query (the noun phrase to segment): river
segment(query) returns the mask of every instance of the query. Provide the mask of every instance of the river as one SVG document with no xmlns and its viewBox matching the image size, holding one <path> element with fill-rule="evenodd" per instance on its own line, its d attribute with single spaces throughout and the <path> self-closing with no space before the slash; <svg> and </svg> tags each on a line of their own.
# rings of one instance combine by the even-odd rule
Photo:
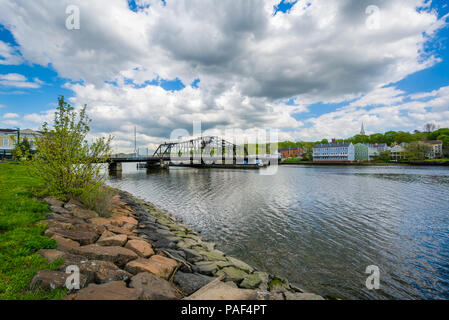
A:
<svg viewBox="0 0 449 320">
<path fill-rule="evenodd" d="M 109 185 L 125 190 L 170 212 L 201 233 L 208 240 L 215 242 L 220 250 L 243 260 L 261 270 L 282 276 L 310 291 L 324 296 L 346 299 L 449 299 L 449 170 L 443 167 L 379 166 L 280 166 L 275 175 L 262 175 L 256 170 L 202 169 L 172 167 L 168 170 L 155 171 L 137 170 L 135 164 L 125 164 L 121 178 L 110 177 Z M 368 276 L 365 272 L 368 265 L 378 266 L 380 273 L 380 289 L 371 291 L 364 285 Z"/>
</svg>

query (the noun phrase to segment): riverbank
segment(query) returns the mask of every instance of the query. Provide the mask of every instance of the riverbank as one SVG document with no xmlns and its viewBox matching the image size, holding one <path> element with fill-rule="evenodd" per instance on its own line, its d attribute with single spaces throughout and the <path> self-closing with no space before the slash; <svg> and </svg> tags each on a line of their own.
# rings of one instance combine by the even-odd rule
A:
<svg viewBox="0 0 449 320">
<path fill-rule="evenodd" d="M 158 299 L 169 300 L 180 299 L 203 300 L 215 299 L 224 300 L 298 300 L 321 299 L 321 297 L 304 291 L 288 282 L 288 280 L 259 271 L 245 263 L 216 249 L 214 243 L 204 241 L 199 234 L 177 220 L 168 213 L 123 191 L 117 191 L 112 204 L 113 215 L 109 218 L 97 217 L 95 213 L 85 208 L 75 201 L 62 203 L 54 199 L 45 199 L 51 206 L 52 214 L 47 215 L 49 228 L 44 233 L 58 243 L 58 248 L 41 250 L 37 252 L 50 261 L 61 258 L 65 261 L 58 270 L 38 272 L 31 282 L 32 288 L 37 285 L 47 290 L 64 286 L 68 275 L 63 271 L 70 265 L 79 266 L 81 275 L 81 289 L 66 296 L 67 300 L 128 299 Z"/>
<path fill-rule="evenodd" d="M 61 261 L 49 262 L 36 253 L 39 249 L 49 249 L 56 248 L 57 244 L 54 240 L 44 236 L 45 227 L 36 223 L 46 218 L 43 215 L 49 211 L 48 205 L 33 198 L 34 191 L 42 187 L 42 182 L 29 176 L 25 166 L 5 162 L 0 164 L 0 300 L 43 300 L 59 299 L 66 294 L 64 289 L 57 289 L 49 291 L 43 290 L 28 290 L 27 288 L 31 280 L 38 270 L 56 270 Z"/>
<path fill-rule="evenodd" d="M 283 162 L 278 165 L 298 165 L 321 166 L 449 166 L 449 161 L 443 162 L 445 161 L 421 161 L 399 162 L 323 162 L 301 161 L 296 162 Z"/>
<path fill-rule="evenodd" d="M 216 249 L 215 244 L 203 240 L 199 234 L 170 215 L 151 204 L 138 199 L 128 193 L 117 190 L 117 194 L 109 202 L 111 217 L 102 217 L 76 200 L 65 202 L 50 198 L 40 201 L 32 195 L 41 187 L 40 182 L 29 177 L 24 165 L 1 164 L 0 168 L 1 206 L 0 258 L 2 283 L 0 287 L 1 299 L 59 299 L 64 297 L 69 300 L 133 299 L 274 299 L 278 300 L 293 299 L 323 299 L 313 294 L 307 293 L 286 280 L 255 269 L 247 264 Z M 67 289 L 66 282 L 72 275 L 65 272 L 69 270 L 79 270 L 79 289 Z M 14 181 L 14 185 L 7 182 Z"/>
</svg>

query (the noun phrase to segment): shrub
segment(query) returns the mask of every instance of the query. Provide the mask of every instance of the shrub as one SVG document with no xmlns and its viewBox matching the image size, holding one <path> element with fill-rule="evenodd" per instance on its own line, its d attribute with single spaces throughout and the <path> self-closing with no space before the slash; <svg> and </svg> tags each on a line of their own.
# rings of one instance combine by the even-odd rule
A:
<svg viewBox="0 0 449 320">
<path fill-rule="evenodd" d="M 111 203 L 112 197 L 117 193 L 111 188 L 103 185 L 99 186 L 94 185 L 84 190 L 86 191 L 82 193 L 79 198 L 82 202 L 90 208 L 96 211 L 100 216 L 105 217 L 109 216 L 111 211 Z"/>
<path fill-rule="evenodd" d="M 44 122 L 42 136 L 35 140 L 37 151 L 31 162 L 31 172 L 45 183 L 42 193 L 57 197 L 62 200 L 66 200 L 70 197 L 79 198 L 97 190 L 102 187 L 104 178 L 99 163 L 106 161 L 110 154 L 110 144 L 112 137 L 100 138 L 89 144 L 87 140 L 87 136 L 90 130 L 89 126 L 90 120 L 86 113 L 86 105 L 82 108 L 78 114 L 71 105 L 66 102 L 62 95 L 58 100 L 58 106 L 55 115 L 53 127 L 49 128 L 48 124 Z"/>
</svg>

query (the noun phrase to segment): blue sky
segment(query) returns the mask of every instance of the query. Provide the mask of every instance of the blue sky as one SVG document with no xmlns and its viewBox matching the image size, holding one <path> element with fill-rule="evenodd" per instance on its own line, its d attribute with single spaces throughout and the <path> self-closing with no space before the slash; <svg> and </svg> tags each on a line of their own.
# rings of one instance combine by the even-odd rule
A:
<svg viewBox="0 0 449 320">
<path fill-rule="evenodd" d="M 265 8 L 255 2 L 240 8 L 227 2 L 203 5 L 196 1 L 183 5 L 167 1 L 146 0 L 130 1 L 122 0 L 104 10 L 122 14 L 121 25 L 113 25 L 95 19 L 95 8 L 81 3 L 81 29 L 69 31 L 62 27 L 65 5 L 60 3 L 53 10 L 42 3 L 42 11 L 38 12 L 24 1 L 19 1 L 15 7 L 10 0 L 0 5 L 0 83 L 0 127 L 38 127 L 41 120 L 49 118 L 59 95 L 63 95 L 76 105 L 88 104 L 92 111 L 94 134 L 112 133 L 118 137 L 117 148 L 126 149 L 130 142 L 129 129 L 137 125 L 141 133 L 142 145 L 155 145 L 177 128 L 189 129 L 193 118 L 202 119 L 205 128 L 218 131 L 230 128 L 249 130 L 256 128 L 277 127 L 284 133 L 283 138 L 294 140 L 312 140 L 324 137 L 346 137 L 355 134 L 363 120 L 369 134 L 393 129 L 409 131 L 422 128 L 425 122 L 434 122 L 441 126 L 449 125 L 448 106 L 444 105 L 449 84 L 449 29 L 446 23 L 449 6 L 443 1 L 433 1 L 429 7 L 419 8 L 420 0 L 412 1 L 400 9 L 378 0 L 381 14 L 399 17 L 396 25 L 387 23 L 374 35 L 362 29 L 366 14 L 357 1 L 351 6 L 315 1 L 265 1 Z M 413 27 L 407 28 L 407 23 L 399 21 L 400 14 L 411 8 Z M 321 8 L 333 6 L 338 17 L 321 20 L 327 12 Z M 11 16 L 27 11 L 30 20 L 11 20 Z M 122 121 L 110 120 L 111 110 L 123 116 Z M 146 120 L 133 112 L 138 108 L 149 115 Z M 322 24 L 333 19 L 335 24 L 322 30 Z M 346 31 L 359 25 L 353 35 Z M 190 6 L 183 16 L 178 14 Z M 365 40 L 372 35 L 374 40 Z"/>
</svg>

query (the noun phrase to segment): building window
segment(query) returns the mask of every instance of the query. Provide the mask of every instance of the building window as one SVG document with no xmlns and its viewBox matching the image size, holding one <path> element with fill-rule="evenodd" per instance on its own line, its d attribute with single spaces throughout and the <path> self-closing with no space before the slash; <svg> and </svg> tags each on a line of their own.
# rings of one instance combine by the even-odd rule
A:
<svg viewBox="0 0 449 320">
<path fill-rule="evenodd" d="M 8 138 L 4 138 L 3 141 L 3 146 L 5 147 L 9 147 L 9 139 Z"/>
</svg>

